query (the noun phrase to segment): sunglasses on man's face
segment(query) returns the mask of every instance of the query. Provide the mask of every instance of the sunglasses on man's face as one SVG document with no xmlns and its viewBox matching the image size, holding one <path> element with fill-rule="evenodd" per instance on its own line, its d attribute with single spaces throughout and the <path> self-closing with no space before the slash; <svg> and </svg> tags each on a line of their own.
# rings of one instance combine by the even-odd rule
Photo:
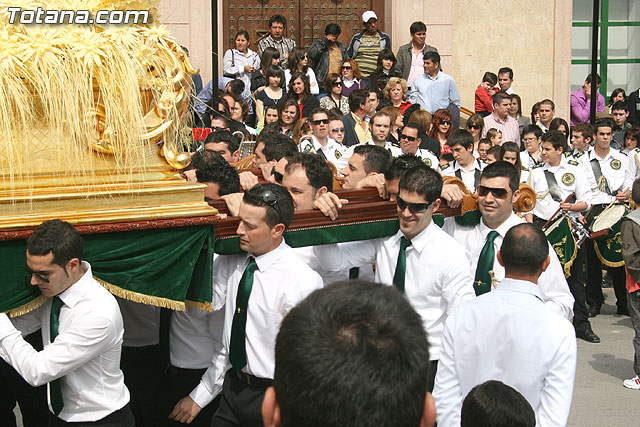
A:
<svg viewBox="0 0 640 427">
<path fill-rule="evenodd" d="M 327 124 L 329 123 L 329 120 L 327 119 L 320 119 L 318 120 L 314 120 L 310 122 L 314 125 Z"/>
<path fill-rule="evenodd" d="M 481 197 L 486 197 L 490 192 L 495 198 L 502 199 L 506 199 L 508 195 L 509 190 L 502 188 L 496 188 L 488 187 L 480 185 L 477 190 L 478 190 L 478 195 Z"/>
<path fill-rule="evenodd" d="M 345 132 L 345 128 L 334 128 L 330 130 L 335 133 L 339 132 L 343 133 Z"/>
<path fill-rule="evenodd" d="M 274 166 L 271 171 L 271 174 L 276 182 L 279 184 L 282 184 L 283 178 L 283 174 L 275 170 L 275 166 Z"/>
<path fill-rule="evenodd" d="M 405 134 L 401 134 L 400 139 L 402 140 L 406 140 L 412 142 L 416 141 L 417 138 L 415 137 L 409 136 Z"/>
<path fill-rule="evenodd" d="M 26 264 L 24 265 L 23 266 L 24 270 L 31 276 L 32 275 L 36 276 L 39 280 L 45 283 L 50 283 L 50 281 L 48 277 L 42 273 L 31 270 Z"/>
<path fill-rule="evenodd" d="M 431 203 L 409 203 L 405 201 L 400 197 L 398 195 L 397 200 L 397 205 L 400 211 L 404 211 L 407 207 L 412 214 L 423 213 L 430 207 Z"/>
</svg>

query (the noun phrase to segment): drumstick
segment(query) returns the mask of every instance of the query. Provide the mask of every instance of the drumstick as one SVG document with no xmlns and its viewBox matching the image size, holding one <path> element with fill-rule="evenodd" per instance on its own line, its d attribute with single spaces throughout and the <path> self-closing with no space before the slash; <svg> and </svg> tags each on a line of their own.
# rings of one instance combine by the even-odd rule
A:
<svg viewBox="0 0 640 427">
<path fill-rule="evenodd" d="M 543 230 L 547 229 L 546 228 L 552 221 L 555 217 L 555 216 L 563 209 L 559 208 L 558 209 L 542 227 Z M 568 203 L 571 199 L 575 197 L 575 193 L 571 193 L 562 203 Z"/>
</svg>

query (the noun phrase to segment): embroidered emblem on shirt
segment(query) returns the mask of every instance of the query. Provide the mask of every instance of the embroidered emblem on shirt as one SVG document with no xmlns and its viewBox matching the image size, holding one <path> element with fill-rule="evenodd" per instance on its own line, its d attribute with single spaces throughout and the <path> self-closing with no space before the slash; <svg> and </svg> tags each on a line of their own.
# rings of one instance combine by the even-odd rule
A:
<svg viewBox="0 0 640 427">
<path fill-rule="evenodd" d="M 311 152 L 313 148 L 311 144 L 306 144 L 304 148 L 304 151 L 307 152 Z"/>
<path fill-rule="evenodd" d="M 576 161 L 572 160 L 568 160 L 567 164 L 568 163 L 572 165 L 577 166 L 580 164 Z"/>
<path fill-rule="evenodd" d="M 337 160 L 338 159 L 342 157 L 342 153 L 338 150 L 336 149 L 334 153 L 334 154 Z"/>
<path fill-rule="evenodd" d="M 571 173 L 566 173 L 562 176 L 562 180 L 563 184 L 568 185 L 566 186 L 572 185 L 575 181 L 575 176 Z"/>
<path fill-rule="evenodd" d="M 431 159 L 427 158 L 424 158 L 423 161 L 428 167 L 431 167 L 432 166 L 432 162 Z"/>
<path fill-rule="evenodd" d="M 619 170 L 620 169 L 622 164 L 620 160 L 616 159 L 612 159 L 610 163 L 611 168 L 615 170 Z"/>
<path fill-rule="evenodd" d="M 442 165 L 440 166 L 440 170 L 443 171 L 450 167 L 450 164 L 448 163 L 444 165 Z"/>
</svg>

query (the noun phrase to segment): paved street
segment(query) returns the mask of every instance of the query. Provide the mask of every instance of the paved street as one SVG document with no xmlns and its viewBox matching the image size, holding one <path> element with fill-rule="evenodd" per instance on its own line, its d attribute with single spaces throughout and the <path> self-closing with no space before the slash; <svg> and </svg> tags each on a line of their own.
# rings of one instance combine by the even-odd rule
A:
<svg viewBox="0 0 640 427">
<path fill-rule="evenodd" d="M 637 427 L 640 423 L 640 391 L 627 389 L 622 386 L 622 380 L 633 377 L 633 349 L 632 345 L 633 331 L 629 317 L 616 315 L 615 298 L 613 289 L 604 289 L 606 299 L 601 314 L 591 320 L 593 330 L 602 339 L 600 344 L 592 344 L 578 339 L 578 361 L 571 413 L 568 425 L 574 427 L 608 426 L 613 427 Z"/>
</svg>

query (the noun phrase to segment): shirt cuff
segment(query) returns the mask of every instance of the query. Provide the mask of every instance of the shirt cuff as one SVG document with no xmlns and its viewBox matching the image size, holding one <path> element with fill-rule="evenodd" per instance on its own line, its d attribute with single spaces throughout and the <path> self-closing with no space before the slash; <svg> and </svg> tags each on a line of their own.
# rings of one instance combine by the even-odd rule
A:
<svg viewBox="0 0 640 427">
<path fill-rule="evenodd" d="M 12 334 L 16 330 L 12 323 L 9 319 L 7 315 L 4 313 L 0 313 L 0 341 Z"/>
<path fill-rule="evenodd" d="M 210 393 L 206 387 L 201 380 L 198 385 L 188 396 L 202 409 L 208 405 L 221 391 L 222 387 L 218 385 L 215 385 Z"/>
</svg>

